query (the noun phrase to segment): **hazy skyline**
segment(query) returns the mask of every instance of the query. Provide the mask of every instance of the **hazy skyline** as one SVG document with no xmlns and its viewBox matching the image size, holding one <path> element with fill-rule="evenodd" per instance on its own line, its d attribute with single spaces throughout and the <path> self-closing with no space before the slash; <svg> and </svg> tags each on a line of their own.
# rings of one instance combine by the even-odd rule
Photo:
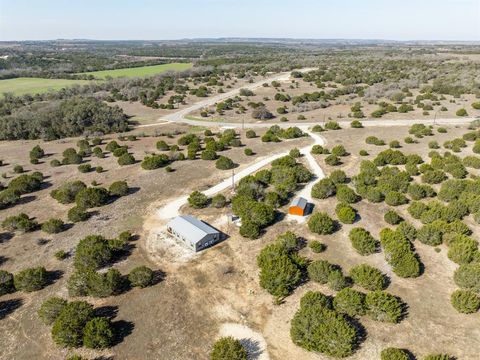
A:
<svg viewBox="0 0 480 360">
<path fill-rule="evenodd" d="M 25 0 L 0 0 L 0 40 L 43 40 L 65 38 L 112 40 L 150 40 L 193 38 L 244 37 L 335 39 L 439 40 L 480 41 L 480 0 L 405 0 L 401 1 L 379 0 L 299 0 L 295 1 L 279 0 L 197 0 L 158 1 L 148 0 L 96 0 L 86 0 L 74 2 L 66 0 L 47 0 L 36 2 Z"/>
</svg>

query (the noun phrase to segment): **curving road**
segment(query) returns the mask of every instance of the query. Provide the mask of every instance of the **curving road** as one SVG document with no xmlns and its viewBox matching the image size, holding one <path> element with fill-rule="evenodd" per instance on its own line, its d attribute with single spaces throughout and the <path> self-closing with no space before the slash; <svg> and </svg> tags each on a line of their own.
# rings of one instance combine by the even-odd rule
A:
<svg viewBox="0 0 480 360">
<path fill-rule="evenodd" d="M 237 88 L 222 94 L 215 95 L 178 111 L 163 116 L 158 120 L 167 122 L 143 125 L 139 127 L 147 127 L 156 126 L 170 122 L 179 122 L 193 125 L 209 127 L 241 127 L 242 123 L 218 122 L 199 120 L 193 120 L 185 118 L 188 114 L 196 110 L 213 105 L 218 102 L 239 94 L 241 88 Z M 323 137 L 310 131 L 309 128 L 315 125 L 322 124 L 319 122 L 289 122 L 275 124 L 284 127 L 296 126 L 300 128 L 314 139 L 314 144 L 303 148 L 300 151 L 305 157 L 311 170 L 316 178 L 301 190 L 300 195 L 308 199 L 315 179 L 322 179 L 325 175 L 323 171 L 311 154 L 311 149 L 313 145 L 325 145 L 325 141 Z M 417 119 L 387 120 L 383 119 L 369 120 L 362 121 L 363 127 L 384 126 L 407 126 L 420 122 L 426 125 L 451 125 L 468 124 L 475 118 L 425 119 Z M 161 219 L 167 220 L 179 215 L 179 210 L 183 205 L 187 203 L 188 195 L 184 195 L 168 202 L 164 207 L 158 209 L 157 214 Z M 235 182 L 259 170 L 273 161 L 283 156 L 287 155 L 290 151 L 285 151 L 259 160 L 235 174 Z M 290 80 L 290 72 L 286 72 L 271 76 L 257 82 L 243 86 L 243 88 L 252 90 L 262 86 L 265 82 L 269 83 L 273 81 L 285 82 Z M 232 185 L 232 180 L 230 176 L 217 184 L 203 192 L 208 196 L 212 196 L 226 189 Z M 267 127 L 274 124 L 267 122 L 253 123 L 246 124 L 250 128 Z M 337 121 L 342 127 L 346 127 L 350 126 L 350 120 Z M 308 68 L 299 71 L 305 72 L 312 70 Z"/>
<path fill-rule="evenodd" d="M 311 154 L 312 147 L 316 144 L 325 145 L 325 140 L 320 136 L 309 131 L 308 128 L 302 128 L 302 130 L 310 135 L 315 140 L 314 144 L 301 148 L 300 151 L 305 157 L 311 170 L 314 174 L 314 179 L 306 186 L 302 190 L 300 195 L 308 199 L 310 198 L 310 191 L 316 179 L 320 179 L 325 176 L 323 171 Z M 235 183 L 239 181 L 243 178 L 261 169 L 269 164 L 273 161 L 289 154 L 289 150 L 287 150 L 258 160 L 235 174 L 234 178 Z M 187 203 L 188 195 L 184 195 L 172 201 L 168 201 L 166 205 L 157 210 L 157 214 L 160 219 L 168 220 L 179 215 L 179 209 Z M 210 197 L 232 186 L 232 180 L 230 176 L 217 184 L 202 192 L 209 197 Z"/>
</svg>

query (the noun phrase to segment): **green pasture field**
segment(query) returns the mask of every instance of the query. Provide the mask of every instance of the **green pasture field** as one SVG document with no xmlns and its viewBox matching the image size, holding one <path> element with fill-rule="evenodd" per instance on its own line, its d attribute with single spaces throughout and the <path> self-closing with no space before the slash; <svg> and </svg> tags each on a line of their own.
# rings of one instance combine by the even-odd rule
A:
<svg viewBox="0 0 480 360">
<path fill-rule="evenodd" d="M 76 84 L 84 85 L 90 81 L 84 80 L 77 80 L 55 79 L 33 78 L 16 78 L 10 79 L 0 80 L 0 94 L 7 93 L 12 93 L 16 95 L 32 94 L 33 95 L 47 92 L 50 90 L 58 90 Z"/>
<path fill-rule="evenodd" d="M 135 67 L 121 69 L 86 72 L 81 74 L 93 75 L 96 79 L 105 79 L 107 76 L 115 78 L 116 77 L 142 77 L 154 75 L 167 71 L 173 70 L 174 71 L 180 71 L 184 70 L 189 69 L 194 65 L 190 63 L 168 63 L 170 64 L 155 65 L 151 66 Z"/>
</svg>

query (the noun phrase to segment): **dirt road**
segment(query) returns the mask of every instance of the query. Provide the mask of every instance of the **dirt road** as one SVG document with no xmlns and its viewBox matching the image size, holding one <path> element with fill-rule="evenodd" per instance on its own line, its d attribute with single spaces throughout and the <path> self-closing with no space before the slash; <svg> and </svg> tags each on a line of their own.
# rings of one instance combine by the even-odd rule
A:
<svg viewBox="0 0 480 360">
<path fill-rule="evenodd" d="M 301 191 L 302 195 L 308 199 L 310 196 L 310 191 L 313 184 L 316 179 L 320 179 L 325 176 L 323 171 L 311 154 L 312 147 L 316 144 L 324 146 L 326 141 L 320 136 L 311 132 L 305 126 L 300 128 L 315 140 L 314 144 L 305 147 L 299 150 L 306 158 L 311 171 L 314 173 L 314 179 Z M 279 158 L 288 155 L 289 150 L 287 150 L 264 158 L 252 164 L 235 174 L 234 179 L 235 183 L 239 181 L 243 178 L 257 171 Z M 173 200 L 168 201 L 166 205 L 157 210 L 157 216 L 163 220 L 168 220 L 179 215 L 179 210 L 183 205 L 187 203 L 188 195 L 184 195 Z M 232 186 L 231 172 L 229 176 L 222 181 L 202 192 L 206 195 L 210 197 Z"/>
</svg>

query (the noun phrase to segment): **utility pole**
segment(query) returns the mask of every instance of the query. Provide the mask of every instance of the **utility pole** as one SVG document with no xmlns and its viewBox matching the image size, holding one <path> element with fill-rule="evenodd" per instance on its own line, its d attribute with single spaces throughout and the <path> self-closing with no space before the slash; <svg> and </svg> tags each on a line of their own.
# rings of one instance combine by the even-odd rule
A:
<svg viewBox="0 0 480 360">
<path fill-rule="evenodd" d="M 235 190 L 235 180 L 234 178 L 235 174 L 234 169 L 232 169 L 232 191 L 234 194 Z"/>
<path fill-rule="evenodd" d="M 433 124 L 435 127 L 436 123 L 436 119 L 438 112 L 438 110 L 437 110 L 434 115 L 434 119 Z"/>
<path fill-rule="evenodd" d="M 242 130 L 246 129 L 245 128 L 245 120 L 243 116 L 242 118 Z"/>
</svg>

